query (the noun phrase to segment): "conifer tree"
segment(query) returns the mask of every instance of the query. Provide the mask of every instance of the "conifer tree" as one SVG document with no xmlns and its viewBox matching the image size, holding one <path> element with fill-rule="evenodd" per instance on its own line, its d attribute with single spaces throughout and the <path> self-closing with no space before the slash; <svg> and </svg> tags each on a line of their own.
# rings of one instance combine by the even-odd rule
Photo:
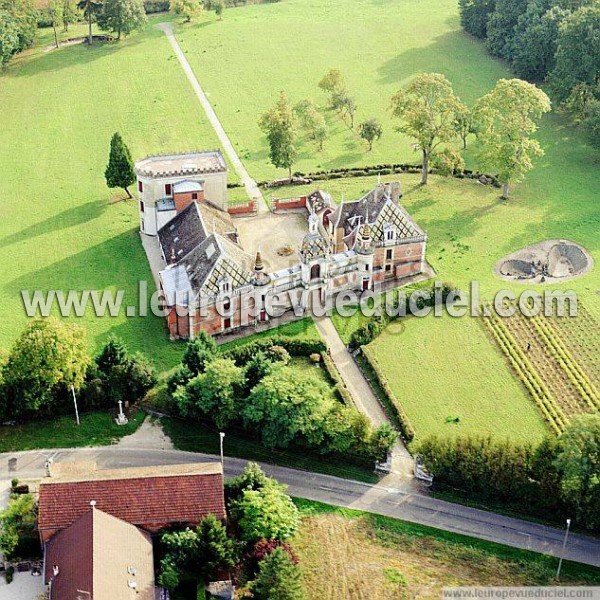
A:
<svg viewBox="0 0 600 600">
<path fill-rule="evenodd" d="M 115 133 L 111 140 L 109 160 L 105 173 L 105 177 L 109 188 L 113 188 L 120 187 L 126 192 L 129 198 L 134 198 L 127 187 L 136 181 L 131 154 L 127 146 L 119 133 Z"/>
</svg>

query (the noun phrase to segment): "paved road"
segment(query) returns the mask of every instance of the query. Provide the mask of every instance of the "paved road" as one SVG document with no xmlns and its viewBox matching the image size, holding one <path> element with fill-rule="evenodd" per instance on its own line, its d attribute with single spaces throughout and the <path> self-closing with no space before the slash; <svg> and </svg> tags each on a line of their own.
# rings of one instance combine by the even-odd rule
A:
<svg viewBox="0 0 600 600">
<path fill-rule="evenodd" d="M 156 26 L 165 32 L 186 75 L 196 95 L 219 139 L 231 163 L 235 169 L 245 187 L 248 194 L 251 199 L 256 200 L 259 212 L 265 212 L 269 210 L 261 192 L 256 183 L 249 174 L 236 152 L 221 123 L 200 84 L 193 70 L 175 37 L 170 23 L 161 23 Z"/>
<path fill-rule="evenodd" d="M 373 392 L 367 381 L 343 342 L 330 317 L 313 318 L 316 326 L 329 348 L 331 357 L 339 371 L 351 395 L 358 410 L 367 416 L 375 427 L 390 421 L 387 416 L 380 402 Z M 400 439 L 392 451 L 392 472 L 397 475 L 403 480 L 412 480 L 413 474 L 414 460 Z"/>
<path fill-rule="evenodd" d="M 450 503 L 395 487 L 393 478 L 385 478 L 375 486 L 323 475 L 263 464 L 264 471 L 287 485 L 292 495 L 344 507 L 364 510 L 516 547 L 556 556 L 560 551 L 564 533 L 560 530 Z M 167 450 L 128 448 L 115 446 L 105 448 L 23 452 L 0 455 L 0 483 L 16 476 L 23 479 L 44 477 L 44 465 L 47 457 L 52 456 L 58 462 L 88 461 L 95 460 L 100 468 L 161 465 L 218 460 L 215 456 Z M 565 553 L 566 558 L 600 567 L 600 539 L 574 534 L 570 536 Z M 225 472 L 228 477 L 240 473 L 246 465 L 246 460 L 225 458 Z M 8 471 L 8 458 L 17 457 L 18 469 L 16 473 Z"/>
</svg>

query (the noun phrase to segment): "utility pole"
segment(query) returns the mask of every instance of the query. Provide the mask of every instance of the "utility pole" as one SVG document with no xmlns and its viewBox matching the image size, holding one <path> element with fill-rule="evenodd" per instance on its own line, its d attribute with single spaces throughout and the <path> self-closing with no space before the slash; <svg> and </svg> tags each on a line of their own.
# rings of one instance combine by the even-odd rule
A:
<svg viewBox="0 0 600 600">
<path fill-rule="evenodd" d="M 80 425 L 80 421 L 78 409 L 77 400 L 75 393 L 74 386 L 72 385 L 71 387 L 74 404 L 76 419 L 77 426 L 78 425 Z"/>
<path fill-rule="evenodd" d="M 567 526 L 563 543 L 561 554 L 559 561 L 556 576 L 557 581 L 560 576 L 561 567 L 566 547 L 568 537 L 571 523 L 571 519 L 567 519 L 566 522 Z"/>
<path fill-rule="evenodd" d="M 219 433 L 220 439 L 220 453 L 222 468 L 224 465 L 224 439 L 225 435 L 224 431 Z"/>
</svg>

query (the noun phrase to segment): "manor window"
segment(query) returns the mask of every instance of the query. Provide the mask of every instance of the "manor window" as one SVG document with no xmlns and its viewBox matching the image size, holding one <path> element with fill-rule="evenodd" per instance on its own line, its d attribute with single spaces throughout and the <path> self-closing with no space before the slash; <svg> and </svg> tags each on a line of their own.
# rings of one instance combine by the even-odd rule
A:
<svg viewBox="0 0 600 600">
<path fill-rule="evenodd" d="M 138 190 L 140 193 L 143 192 L 143 183 L 140 179 L 138 182 Z"/>
<path fill-rule="evenodd" d="M 172 184 L 165 184 L 165 193 L 168 197 L 169 196 L 172 194 Z"/>
</svg>

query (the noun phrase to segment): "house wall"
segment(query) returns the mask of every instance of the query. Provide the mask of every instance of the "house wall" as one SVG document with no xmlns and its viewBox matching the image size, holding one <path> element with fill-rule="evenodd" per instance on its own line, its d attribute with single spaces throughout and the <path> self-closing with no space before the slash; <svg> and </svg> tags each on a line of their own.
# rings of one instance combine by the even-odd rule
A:
<svg viewBox="0 0 600 600">
<path fill-rule="evenodd" d="M 205 194 L 203 190 L 196 192 L 190 192 L 174 193 L 173 196 L 177 213 L 179 213 L 185 209 L 188 205 L 195 201 L 199 202 L 203 202 L 205 199 Z"/>
<path fill-rule="evenodd" d="M 139 206 L 140 230 L 148 235 L 156 235 L 159 226 L 157 222 L 156 202 L 166 197 L 165 187 L 168 183 L 172 185 L 184 181 L 195 181 L 203 184 L 204 196 L 207 201 L 227 212 L 227 172 L 220 173 L 208 173 L 196 175 L 185 175 L 169 177 L 158 177 L 154 178 L 138 175 L 138 199 L 144 203 L 144 213 Z M 143 191 L 139 192 L 139 182 L 143 183 Z"/>
</svg>

